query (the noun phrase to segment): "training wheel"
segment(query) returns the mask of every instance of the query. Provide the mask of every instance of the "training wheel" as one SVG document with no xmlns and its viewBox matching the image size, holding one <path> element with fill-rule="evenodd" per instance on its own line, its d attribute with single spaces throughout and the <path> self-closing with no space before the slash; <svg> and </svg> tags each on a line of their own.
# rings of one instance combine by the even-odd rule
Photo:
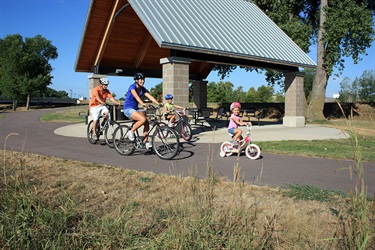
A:
<svg viewBox="0 0 375 250">
<path fill-rule="evenodd" d="M 221 151 L 220 154 L 221 157 L 225 157 L 226 156 L 225 152 Z"/>
</svg>

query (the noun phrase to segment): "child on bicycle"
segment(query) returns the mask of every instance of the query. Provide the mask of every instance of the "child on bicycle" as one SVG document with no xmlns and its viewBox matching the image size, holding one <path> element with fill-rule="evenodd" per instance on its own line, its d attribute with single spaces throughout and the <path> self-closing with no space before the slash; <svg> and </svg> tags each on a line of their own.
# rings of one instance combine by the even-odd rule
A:
<svg viewBox="0 0 375 250">
<path fill-rule="evenodd" d="M 144 103 L 141 98 L 144 96 L 151 100 L 155 104 L 162 106 L 163 104 L 158 102 L 149 92 L 144 86 L 145 81 L 145 77 L 143 73 L 135 73 L 134 78 L 135 82 L 129 86 L 128 90 L 124 104 L 124 114 L 128 117 L 135 121 L 135 122 L 131 129 L 128 133 L 128 140 L 135 141 L 134 133 L 138 128 L 144 125 L 144 129 L 143 133 L 144 137 L 143 142 L 146 148 L 152 148 L 151 143 L 148 142 L 148 138 L 147 134 L 149 130 L 149 123 L 147 119 L 146 115 L 138 110 L 138 105 L 140 104 L 144 107 L 148 107 L 148 104 Z"/>
<path fill-rule="evenodd" d="M 243 139 L 242 134 L 242 130 L 237 127 L 249 124 L 251 124 L 251 122 L 246 123 L 245 121 L 244 123 L 239 115 L 241 110 L 241 104 L 238 102 L 234 102 L 230 105 L 230 109 L 232 113 L 230 117 L 230 119 L 228 127 L 228 133 L 232 134 L 234 135 L 233 140 L 233 146 L 234 148 L 238 148 L 238 141 Z"/>
<path fill-rule="evenodd" d="M 103 115 L 108 115 L 109 111 L 105 104 L 106 104 L 106 98 L 109 98 L 114 104 L 119 105 L 121 104 L 115 100 L 108 89 L 108 87 L 109 81 L 105 78 L 104 77 L 99 79 L 99 81 L 100 85 L 96 87 L 92 90 L 92 94 L 89 107 L 91 115 L 92 115 L 93 123 L 93 140 L 98 141 L 97 128 L 99 118 Z"/>
<path fill-rule="evenodd" d="M 173 95 L 171 94 L 167 94 L 165 97 L 166 101 L 167 101 L 165 105 L 164 106 L 164 113 L 165 119 L 169 121 L 168 124 L 169 127 L 173 127 L 173 124 L 176 118 L 176 116 L 174 112 L 175 108 L 179 109 L 183 109 L 184 107 L 173 104 Z"/>
</svg>

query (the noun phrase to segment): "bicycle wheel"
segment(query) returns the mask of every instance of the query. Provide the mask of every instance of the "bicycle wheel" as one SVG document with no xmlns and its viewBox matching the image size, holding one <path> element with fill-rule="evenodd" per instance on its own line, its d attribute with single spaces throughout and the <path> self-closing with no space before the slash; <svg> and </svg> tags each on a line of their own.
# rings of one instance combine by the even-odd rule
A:
<svg viewBox="0 0 375 250">
<path fill-rule="evenodd" d="M 223 142 L 220 147 L 220 156 L 231 156 L 233 153 L 228 150 L 232 147 L 232 143 L 228 142 Z"/>
<path fill-rule="evenodd" d="M 191 127 L 189 123 L 182 122 L 181 131 L 180 133 L 182 137 L 185 141 L 190 141 L 192 137 L 192 131 Z"/>
<path fill-rule="evenodd" d="M 259 158 L 260 156 L 261 151 L 260 150 L 259 146 L 258 146 L 255 144 L 251 144 L 249 145 L 245 148 L 245 150 L 246 156 L 250 159 L 254 160 Z"/>
<path fill-rule="evenodd" d="M 121 125 L 117 122 L 110 120 L 112 121 L 106 122 L 108 123 L 104 132 L 104 137 L 107 144 L 110 148 L 114 148 L 113 139 L 115 129 Z"/>
<path fill-rule="evenodd" d="M 115 129 L 113 137 L 113 143 L 116 151 L 121 155 L 130 155 L 134 152 L 135 148 L 135 144 L 134 141 L 130 141 L 126 136 L 127 132 L 131 129 L 128 126 L 124 125 L 120 125 Z"/>
<path fill-rule="evenodd" d="M 157 136 L 160 138 L 158 139 L 166 138 L 170 136 L 169 131 L 171 130 L 162 130 L 164 131 L 159 131 L 159 134 Z M 158 125 L 160 127 L 168 127 L 166 123 L 164 122 L 159 122 Z"/>
<path fill-rule="evenodd" d="M 180 148 L 179 139 L 177 132 L 167 126 L 158 126 L 152 136 L 152 144 L 154 152 L 158 155 L 158 157 L 162 159 L 167 160 L 174 158 L 179 152 Z"/>
<path fill-rule="evenodd" d="M 96 144 L 97 142 L 97 140 L 94 140 L 93 137 L 93 120 L 92 120 L 88 123 L 87 128 L 87 135 L 88 141 L 92 144 Z M 99 133 L 98 130 L 96 134 L 99 136 Z"/>
</svg>

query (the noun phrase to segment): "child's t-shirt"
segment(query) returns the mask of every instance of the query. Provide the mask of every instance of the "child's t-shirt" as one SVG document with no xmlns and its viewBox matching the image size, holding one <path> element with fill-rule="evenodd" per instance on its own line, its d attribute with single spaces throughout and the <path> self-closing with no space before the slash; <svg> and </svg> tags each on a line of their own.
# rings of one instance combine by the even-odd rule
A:
<svg viewBox="0 0 375 250">
<path fill-rule="evenodd" d="M 232 113 L 230 119 L 228 127 L 228 129 L 233 128 L 238 128 L 238 124 L 233 121 L 232 118 L 234 118 L 238 120 L 238 122 L 241 118 L 240 116 L 236 116 L 236 115 Z"/>
<path fill-rule="evenodd" d="M 174 105 L 171 103 L 166 103 L 165 106 L 165 110 L 167 110 L 169 112 L 174 110 Z"/>
</svg>

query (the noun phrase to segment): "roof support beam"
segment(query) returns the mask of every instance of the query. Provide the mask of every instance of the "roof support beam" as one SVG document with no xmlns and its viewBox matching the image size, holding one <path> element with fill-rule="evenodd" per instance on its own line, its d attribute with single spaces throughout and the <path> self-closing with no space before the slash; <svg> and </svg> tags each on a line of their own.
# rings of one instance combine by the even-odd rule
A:
<svg viewBox="0 0 375 250">
<path fill-rule="evenodd" d="M 116 2 L 112 10 L 112 12 L 108 21 L 106 29 L 103 37 L 101 43 L 100 47 L 95 60 L 94 65 L 95 66 L 99 64 L 104 52 L 107 42 L 109 38 L 110 33 L 113 26 L 113 22 L 116 11 L 119 1 L 120 0 L 116 0 Z"/>
<path fill-rule="evenodd" d="M 138 68 L 141 64 L 146 54 L 148 48 L 152 40 L 152 35 L 151 37 L 150 33 L 147 33 L 139 50 L 137 54 L 136 59 L 133 65 L 134 68 Z"/>
</svg>

